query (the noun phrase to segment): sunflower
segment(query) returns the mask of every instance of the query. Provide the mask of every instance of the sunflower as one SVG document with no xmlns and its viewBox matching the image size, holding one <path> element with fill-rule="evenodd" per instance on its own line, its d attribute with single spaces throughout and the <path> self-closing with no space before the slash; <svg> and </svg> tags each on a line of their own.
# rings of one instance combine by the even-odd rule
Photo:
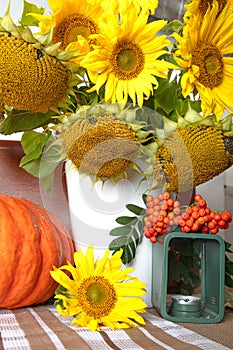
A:
<svg viewBox="0 0 233 350">
<path fill-rule="evenodd" d="M 93 36 L 98 40 L 98 45 L 91 51 L 86 56 L 81 62 L 81 65 L 86 68 L 91 81 L 95 84 L 88 92 L 95 91 L 99 92 L 100 88 L 105 85 L 105 102 L 115 102 L 126 103 L 129 96 L 135 105 L 136 101 L 142 107 L 144 99 L 148 99 L 153 92 L 153 87 L 157 89 L 158 85 L 157 77 L 167 78 L 168 69 L 174 67 L 173 65 L 160 59 L 163 54 L 167 54 L 166 46 L 170 44 L 165 35 L 155 36 L 164 26 L 168 22 L 160 20 L 148 23 L 148 16 L 143 12 L 138 13 L 137 9 L 132 7 L 129 13 L 123 13 L 119 22 L 119 16 L 109 16 L 108 21 L 102 25 L 102 34 Z M 111 28 L 108 24 L 111 23 Z"/>
<path fill-rule="evenodd" d="M 198 16 L 193 19 L 192 23 L 186 24 L 183 29 L 183 36 L 173 33 L 178 42 L 178 49 L 175 54 L 175 59 L 184 71 L 181 80 L 182 93 L 185 98 L 191 93 L 197 91 L 200 97 L 203 114 L 204 117 L 212 113 L 216 115 L 218 120 L 221 118 L 225 109 L 231 112 L 233 107 L 231 92 L 233 88 L 233 60 L 232 56 L 233 48 L 233 43 L 232 39 L 233 31 L 233 14 L 230 10 L 230 3 L 227 3 L 219 14 L 219 9 L 218 2 L 214 0 L 211 8 L 209 8 L 206 12 L 201 22 Z"/>
<path fill-rule="evenodd" d="M 74 43 L 78 42 L 77 47 L 84 47 L 87 49 L 82 54 L 86 53 L 91 46 L 95 41 L 89 39 L 89 35 L 99 33 L 99 22 L 103 15 L 104 11 L 98 2 L 91 3 L 87 0 L 78 1 L 72 0 L 62 1 L 64 0 L 48 0 L 49 5 L 53 13 L 49 16 L 37 14 L 30 14 L 40 22 L 39 25 L 41 33 L 47 33 L 52 27 L 52 39 L 53 43 L 61 42 L 61 49 L 65 50 L 73 50 Z M 90 45 L 86 46 L 86 41 Z M 83 43 L 83 39 L 85 39 L 85 43 Z"/>
<path fill-rule="evenodd" d="M 194 17 L 192 16 L 197 16 L 202 20 L 206 13 L 208 9 L 208 8 L 212 8 L 213 2 L 213 0 L 208 0 L 204 1 L 200 0 L 194 0 L 190 2 L 185 4 L 184 6 L 186 9 L 184 16 L 184 20 L 187 21 L 188 21 Z M 217 0 L 218 4 L 218 14 L 220 13 L 225 6 L 229 3 L 233 4 L 233 1 L 231 0 Z"/>
<path fill-rule="evenodd" d="M 110 179 L 113 183 L 117 179 L 123 178 L 127 176 L 126 170 L 130 167 L 137 170 L 136 162 L 142 155 L 144 151 L 142 144 L 147 141 L 148 132 L 142 130 L 145 125 L 145 122 L 136 121 L 136 117 L 132 117 L 129 123 L 126 117 L 122 115 L 136 113 L 134 109 L 120 111 L 118 106 L 110 106 L 106 104 L 95 106 L 87 109 L 85 113 L 81 110 L 59 126 L 59 131 L 60 135 L 58 141 L 61 140 L 63 152 L 66 156 L 78 170 L 82 174 L 88 175 L 95 182 L 100 180 L 104 181 Z"/>
<path fill-rule="evenodd" d="M 0 85 L 0 103 L 4 105 L 12 107 L 19 110 L 27 110 L 37 112 L 45 112 L 50 109 L 57 112 L 59 106 L 68 106 L 70 102 L 67 94 L 73 94 L 73 83 L 78 80 L 74 75 L 77 65 L 67 62 L 71 55 L 64 54 L 60 57 L 60 51 L 56 45 L 45 44 L 36 39 L 30 29 L 23 31 L 19 30 L 13 21 L 10 15 L 10 8 L 9 6 L 4 16 L 0 20 L 0 74 L 1 78 Z"/>
<path fill-rule="evenodd" d="M 94 251 L 92 246 L 88 246 L 85 256 L 81 249 L 74 253 L 74 259 L 75 267 L 68 262 L 68 264 L 59 268 L 54 267 L 54 269 L 51 273 L 52 278 L 60 284 L 54 297 L 59 300 L 55 303 L 58 312 L 62 315 L 67 317 L 74 316 L 72 323 L 80 327 L 87 327 L 92 330 L 100 330 L 103 325 L 113 329 L 120 328 L 127 328 L 141 324 L 145 324 L 144 320 L 138 313 L 144 313 L 146 305 L 140 297 L 145 293 L 145 284 L 136 278 L 129 275 L 133 270 L 132 268 L 121 269 L 122 265 L 121 258 L 122 250 L 117 252 L 109 258 L 110 249 L 106 251 L 102 258 L 94 261 Z M 71 278 L 66 274 L 67 270 L 71 274 Z"/>
<path fill-rule="evenodd" d="M 233 165 L 233 134 L 232 115 L 230 114 L 219 121 L 214 114 L 204 118 L 189 105 L 188 110 L 184 116 L 177 116 L 177 121 L 172 121 L 163 116 L 163 122 L 154 131 L 155 138 L 153 143 L 158 143 L 154 153 L 151 147 L 153 155 L 148 157 L 147 161 L 150 165 L 144 172 L 147 178 L 151 180 L 151 189 L 157 188 L 161 188 L 165 191 L 173 192 L 177 194 L 181 192 L 186 192 L 214 178 Z"/>
<path fill-rule="evenodd" d="M 233 158 L 227 149 L 227 141 L 232 144 L 232 138 L 228 138 L 224 135 L 223 130 L 211 126 L 199 125 L 196 124 L 182 129 L 177 128 L 166 140 L 155 155 L 156 161 L 154 165 L 155 177 L 157 181 L 160 177 L 160 183 L 165 183 L 166 190 L 177 193 L 182 192 L 186 192 L 197 186 L 210 180 L 232 166 L 233 162 Z"/>
<path fill-rule="evenodd" d="M 59 61 L 37 49 L 30 44 L 26 43 L 23 39 L 20 39 L 6 35 L 0 35 L 0 73 L 1 77 L 0 86 L 0 102 L 6 105 L 11 106 L 19 110 L 27 110 L 45 112 L 49 109 L 56 110 L 59 103 L 65 98 L 68 91 L 68 84 L 70 76 L 68 71 Z"/>
</svg>

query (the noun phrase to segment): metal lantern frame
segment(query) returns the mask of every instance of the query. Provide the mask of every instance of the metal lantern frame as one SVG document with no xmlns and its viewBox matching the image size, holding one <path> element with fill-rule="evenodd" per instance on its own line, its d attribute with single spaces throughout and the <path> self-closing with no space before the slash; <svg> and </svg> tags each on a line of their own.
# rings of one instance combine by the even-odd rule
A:
<svg viewBox="0 0 233 350">
<path fill-rule="evenodd" d="M 225 243 L 222 237 L 218 235 L 198 233 L 192 233 L 172 232 L 166 235 L 163 243 L 158 243 L 153 244 L 152 253 L 152 304 L 159 312 L 163 318 L 174 322 L 211 323 L 217 323 L 221 321 L 224 316 L 224 297 L 225 275 Z M 199 296 L 174 295 L 172 298 L 168 293 L 169 248 L 173 239 L 191 239 L 194 244 L 198 244 L 200 248 L 200 279 L 201 283 L 200 287 Z"/>
</svg>

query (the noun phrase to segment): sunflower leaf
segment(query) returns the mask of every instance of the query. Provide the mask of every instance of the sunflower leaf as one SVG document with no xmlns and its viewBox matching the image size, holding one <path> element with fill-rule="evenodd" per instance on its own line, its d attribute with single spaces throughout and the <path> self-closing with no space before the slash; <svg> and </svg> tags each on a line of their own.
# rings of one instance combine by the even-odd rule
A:
<svg viewBox="0 0 233 350">
<path fill-rule="evenodd" d="M 34 131 L 28 131 L 23 134 L 21 141 L 22 146 L 25 154 L 21 159 L 20 166 L 24 169 L 30 174 L 40 179 L 40 184 L 49 196 L 51 195 L 53 186 L 54 174 L 55 170 L 59 164 L 63 160 L 63 156 L 60 151 L 60 147 L 58 144 L 52 143 L 52 136 L 51 132 L 47 134 Z"/>
<path fill-rule="evenodd" d="M 47 134 L 48 135 L 34 131 L 27 131 L 29 132 L 24 132 L 24 133 L 21 139 L 21 144 L 25 153 L 25 156 L 21 158 L 20 166 L 22 167 L 26 164 L 33 160 L 40 158 L 41 155 L 45 146 L 48 142 L 51 136 L 51 133 Z"/>
<path fill-rule="evenodd" d="M 166 25 L 163 29 L 163 31 L 164 33 L 175 32 L 179 33 L 181 30 L 183 26 L 183 24 L 180 20 L 176 19 L 173 20 Z"/>
<path fill-rule="evenodd" d="M 156 90 L 154 94 L 156 100 L 161 108 L 168 114 L 172 112 L 175 109 L 176 105 L 176 84 L 175 80 L 170 82 L 166 80 L 161 78 L 160 80 L 159 78 L 159 89 Z"/>
<path fill-rule="evenodd" d="M 34 177 L 39 177 L 40 167 L 40 161 L 39 159 L 35 159 L 27 163 L 22 166 L 20 165 L 23 169 L 31 175 L 36 176 Z"/>
<path fill-rule="evenodd" d="M 51 111 L 49 111 L 45 113 L 34 112 L 30 111 L 20 111 L 13 109 L 0 125 L 0 132 L 5 135 L 8 135 L 13 133 L 32 130 L 42 126 L 47 125 L 50 123 L 54 123 L 56 121 L 52 117 L 55 113 Z"/>
<path fill-rule="evenodd" d="M 32 3 L 30 3 L 24 0 L 24 4 L 23 11 L 20 22 L 22 26 L 37 26 L 38 24 L 38 20 L 31 16 L 26 15 L 29 13 L 43 14 L 45 10 L 43 7 L 40 7 L 40 8 L 36 5 Z"/>
</svg>

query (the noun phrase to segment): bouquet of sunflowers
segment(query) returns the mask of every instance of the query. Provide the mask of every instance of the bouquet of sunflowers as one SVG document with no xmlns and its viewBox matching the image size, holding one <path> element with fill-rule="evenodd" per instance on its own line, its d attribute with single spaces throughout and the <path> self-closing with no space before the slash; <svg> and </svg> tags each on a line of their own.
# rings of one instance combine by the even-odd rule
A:
<svg viewBox="0 0 233 350">
<path fill-rule="evenodd" d="M 18 23 L 14 23 L 10 14 L 10 4 L 0 20 L 0 103 L 1 115 L 0 132 L 5 135 L 23 131 L 22 144 L 25 154 L 19 165 L 33 175 L 41 177 L 41 182 L 49 193 L 54 170 L 59 162 L 70 159 L 79 172 L 90 177 L 95 181 L 115 180 L 127 176 L 127 168 L 137 168 L 137 160 L 143 158 L 148 165 L 144 172 L 145 177 L 151 180 L 151 188 L 163 186 L 167 191 L 184 192 L 211 179 L 231 166 L 233 162 L 232 137 L 233 133 L 231 87 L 233 83 L 232 58 L 233 47 L 232 38 L 233 13 L 231 0 L 213 1 L 189 0 L 184 6 L 184 15 L 182 21 L 175 19 L 171 22 L 155 17 L 159 1 L 124 0 L 100 1 L 48 0 L 49 9 L 39 8 L 35 4 L 24 1 L 23 11 Z M 41 156 L 46 152 L 46 157 Z"/>
</svg>

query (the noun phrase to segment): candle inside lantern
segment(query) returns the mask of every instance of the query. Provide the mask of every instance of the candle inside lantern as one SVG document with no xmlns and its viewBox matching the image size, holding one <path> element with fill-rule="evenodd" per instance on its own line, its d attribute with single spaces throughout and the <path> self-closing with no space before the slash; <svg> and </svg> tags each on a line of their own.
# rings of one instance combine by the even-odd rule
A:
<svg viewBox="0 0 233 350">
<path fill-rule="evenodd" d="M 172 316 L 179 317 L 184 317 L 182 316 L 191 317 L 200 317 L 201 315 L 201 298 L 194 296 L 177 295 L 172 297 L 172 303 L 170 311 Z"/>
</svg>

